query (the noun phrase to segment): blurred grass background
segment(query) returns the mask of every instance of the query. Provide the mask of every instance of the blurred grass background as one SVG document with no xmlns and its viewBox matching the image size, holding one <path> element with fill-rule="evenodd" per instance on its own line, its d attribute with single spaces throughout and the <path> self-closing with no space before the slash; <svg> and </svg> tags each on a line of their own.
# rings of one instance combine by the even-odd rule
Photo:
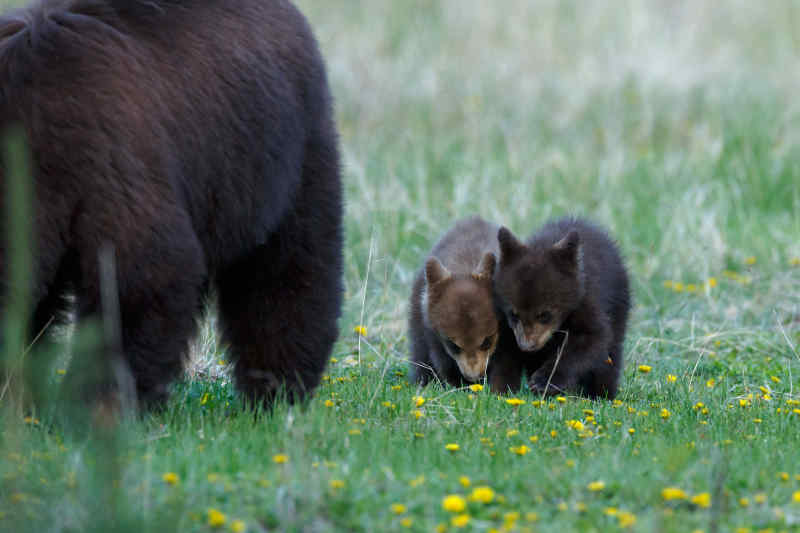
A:
<svg viewBox="0 0 800 533">
<path fill-rule="evenodd" d="M 194 347 L 186 381 L 178 386 L 166 413 L 122 426 L 113 444 L 120 474 L 99 475 L 95 443 L 68 436 L 36 419 L 4 418 L 0 456 L 0 529 L 40 531 L 128 530 L 371 531 L 491 530 L 600 531 L 624 527 L 642 531 L 789 530 L 800 525 L 800 459 L 797 452 L 800 358 L 800 109 L 795 93 L 800 81 L 800 5 L 795 2 L 610 2 L 350 1 L 301 0 L 325 55 L 336 100 L 347 199 L 346 298 L 341 335 L 327 379 L 306 409 L 283 406 L 257 423 L 240 409 L 226 377 L 225 349 L 217 344 L 212 313 Z M 636 302 L 628 337 L 621 406 L 575 400 L 532 408 L 533 396 L 517 409 L 490 394 L 409 387 L 406 381 L 405 311 L 412 277 L 433 242 L 457 218 L 475 212 L 527 235 L 549 217 L 570 213 L 586 215 L 609 227 L 620 243 L 630 268 Z M 468 495 L 477 484 L 491 486 L 497 495 L 490 504 L 469 503 L 462 513 L 442 509 L 446 494 Z M 96 501 L 116 486 L 124 496 L 101 516 Z M 666 501 L 661 490 L 674 485 L 686 496 Z M 577 419 L 593 433 L 580 435 L 568 421 Z M 709 509 L 687 500 L 708 493 Z M 595 493 L 586 486 L 600 479 L 606 486 Z M 365 338 L 352 332 L 357 324 L 368 328 Z M 459 443 L 459 452 L 446 451 L 446 443 Z M 50 379 L 61 381 L 58 365 Z"/>
</svg>

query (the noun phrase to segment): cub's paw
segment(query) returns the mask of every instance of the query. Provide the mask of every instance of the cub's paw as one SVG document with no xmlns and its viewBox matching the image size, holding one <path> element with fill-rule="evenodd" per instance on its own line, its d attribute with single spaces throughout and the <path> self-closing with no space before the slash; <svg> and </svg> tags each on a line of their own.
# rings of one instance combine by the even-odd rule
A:
<svg viewBox="0 0 800 533">
<path fill-rule="evenodd" d="M 532 393 L 541 395 L 545 394 L 549 396 L 559 395 L 566 392 L 567 387 L 560 383 L 555 374 L 551 381 L 550 378 L 550 370 L 544 371 L 541 369 L 533 373 L 529 380 L 528 385 Z M 551 382 L 548 384 L 548 380 Z"/>
</svg>

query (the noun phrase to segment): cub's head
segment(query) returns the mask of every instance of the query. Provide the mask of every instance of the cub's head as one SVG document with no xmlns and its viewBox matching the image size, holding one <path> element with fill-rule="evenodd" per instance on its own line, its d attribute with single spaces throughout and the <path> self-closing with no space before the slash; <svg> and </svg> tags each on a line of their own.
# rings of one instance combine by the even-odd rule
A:
<svg viewBox="0 0 800 533">
<path fill-rule="evenodd" d="M 578 305 L 583 293 L 582 249 L 579 234 L 573 229 L 556 242 L 542 243 L 535 242 L 528 246 L 519 241 L 507 228 L 503 227 L 497 232 L 500 249 L 500 259 L 494 281 L 495 292 L 499 308 L 513 331 L 518 345 L 523 351 L 534 351 L 543 347 L 566 318 Z"/>
<path fill-rule="evenodd" d="M 491 356 L 496 348 L 498 337 L 498 324 L 493 303 L 492 280 L 496 260 L 494 254 L 486 253 L 475 271 L 469 276 L 455 276 L 444 267 L 439 260 L 434 257 L 428 259 L 425 266 L 426 286 L 426 300 L 424 304 L 429 324 L 439 337 L 445 350 L 456 363 L 463 377 L 470 381 L 478 381 L 484 377 Z"/>
</svg>

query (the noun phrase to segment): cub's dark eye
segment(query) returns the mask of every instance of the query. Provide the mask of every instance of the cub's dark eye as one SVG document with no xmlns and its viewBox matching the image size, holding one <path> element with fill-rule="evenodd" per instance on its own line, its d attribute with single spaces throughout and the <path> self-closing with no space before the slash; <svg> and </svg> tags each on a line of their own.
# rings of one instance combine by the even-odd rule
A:
<svg viewBox="0 0 800 533">
<path fill-rule="evenodd" d="M 481 350 L 485 351 L 490 349 L 493 341 L 494 335 L 486 337 L 479 347 Z"/>
<path fill-rule="evenodd" d="M 536 318 L 537 321 L 543 324 L 547 324 L 551 322 L 553 318 L 553 314 L 547 311 L 543 312 L 539 313 Z"/>
<path fill-rule="evenodd" d="M 445 339 L 444 342 L 446 346 L 451 353 L 456 354 L 460 352 L 461 351 L 460 347 L 451 340 L 449 339 Z"/>
<path fill-rule="evenodd" d="M 517 323 L 520 319 L 519 315 L 513 310 L 509 310 L 508 313 L 508 317 L 509 321 L 513 324 Z"/>
</svg>

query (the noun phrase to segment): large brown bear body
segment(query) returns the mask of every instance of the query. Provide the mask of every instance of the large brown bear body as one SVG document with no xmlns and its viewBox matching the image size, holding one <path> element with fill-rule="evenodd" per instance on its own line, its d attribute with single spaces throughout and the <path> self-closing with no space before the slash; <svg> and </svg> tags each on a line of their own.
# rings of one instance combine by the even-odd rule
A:
<svg viewBox="0 0 800 533">
<path fill-rule="evenodd" d="M 46 0 L 0 18 L 0 129 L 20 124 L 31 149 L 34 190 L 35 280 L 33 287 L 32 332 L 37 332 L 62 310 L 65 292 L 75 294 L 77 320 L 98 315 L 101 301 L 98 255 L 106 244 L 113 248 L 118 288 L 122 351 L 134 379 L 140 402 L 160 402 L 181 370 L 183 358 L 210 288 L 215 290 L 222 331 L 239 389 L 255 400 L 270 400 L 283 386 L 294 399 L 316 387 L 336 337 L 342 290 L 342 206 L 337 139 L 324 66 L 306 19 L 286 0 Z M 8 294 L 8 247 L 4 239 L 0 249 L 0 298 Z M 0 166 L 0 184 L 5 195 L 7 171 Z"/>
</svg>

